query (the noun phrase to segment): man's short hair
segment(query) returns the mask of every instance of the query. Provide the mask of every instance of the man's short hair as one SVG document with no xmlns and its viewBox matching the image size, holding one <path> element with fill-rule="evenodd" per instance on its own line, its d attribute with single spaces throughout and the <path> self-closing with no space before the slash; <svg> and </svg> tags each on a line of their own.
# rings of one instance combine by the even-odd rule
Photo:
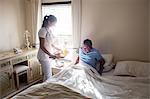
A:
<svg viewBox="0 0 150 99">
<path fill-rule="evenodd" d="M 84 44 L 90 46 L 88 47 L 92 48 L 92 41 L 89 39 L 85 39 L 83 42 Z"/>
</svg>

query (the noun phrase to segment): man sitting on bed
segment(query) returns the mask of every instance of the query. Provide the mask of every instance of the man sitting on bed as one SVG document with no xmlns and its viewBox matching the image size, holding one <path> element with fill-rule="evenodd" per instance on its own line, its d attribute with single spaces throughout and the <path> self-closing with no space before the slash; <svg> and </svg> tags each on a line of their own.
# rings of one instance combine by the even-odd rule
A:
<svg viewBox="0 0 150 99">
<path fill-rule="evenodd" d="M 76 64 L 80 61 L 84 62 L 88 64 L 97 70 L 100 75 L 102 75 L 102 72 L 104 67 L 103 66 L 105 62 L 100 53 L 98 50 L 92 47 L 92 41 L 88 39 L 87 39 L 85 40 L 84 40 L 82 48 L 79 49 L 79 55 L 77 59 L 75 64 Z M 98 68 L 97 66 L 98 61 L 99 62 L 100 63 Z"/>
</svg>

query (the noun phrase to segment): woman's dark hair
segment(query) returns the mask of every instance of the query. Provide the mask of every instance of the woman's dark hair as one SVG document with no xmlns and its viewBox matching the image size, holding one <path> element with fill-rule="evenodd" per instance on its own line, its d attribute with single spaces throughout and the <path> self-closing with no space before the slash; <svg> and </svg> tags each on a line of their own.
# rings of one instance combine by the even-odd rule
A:
<svg viewBox="0 0 150 99">
<path fill-rule="evenodd" d="M 51 23 L 58 21 L 57 20 L 57 18 L 53 15 L 51 15 L 47 16 L 47 14 L 44 18 L 43 22 L 42 27 L 47 27 L 48 23 L 49 20 Z"/>
<path fill-rule="evenodd" d="M 84 44 L 90 46 L 88 47 L 92 48 L 92 41 L 89 39 L 85 39 L 83 42 Z"/>
</svg>

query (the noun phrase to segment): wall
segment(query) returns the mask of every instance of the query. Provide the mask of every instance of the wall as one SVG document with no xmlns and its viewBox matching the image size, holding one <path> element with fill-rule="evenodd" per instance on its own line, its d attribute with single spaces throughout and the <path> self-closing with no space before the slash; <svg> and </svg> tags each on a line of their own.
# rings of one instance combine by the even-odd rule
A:
<svg viewBox="0 0 150 99">
<path fill-rule="evenodd" d="M 25 17 L 24 13 L 25 9 L 24 4 L 24 0 L 0 0 L 0 13 L 1 11 L 0 20 L 0 52 L 9 50 L 13 50 L 11 49 L 17 47 L 22 47 L 23 45 L 23 40 L 24 42 L 23 36 L 25 29 Z"/>
<path fill-rule="evenodd" d="M 150 59 L 150 0 L 149 0 L 148 11 L 149 16 L 148 14 L 149 22 L 149 45 L 148 43 L 149 49 L 149 61 Z"/>
<path fill-rule="evenodd" d="M 148 59 L 148 0 L 83 0 L 82 3 L 82 32 L 81 37 L 83 42 L 83 39 L 88 38 L 92 39 L 93 42 L 95 47 L 101 50 L 102 53 L 111 53 L 115 56 L 115 60 L 136 60 L 147 61 Z"/>
</svg>

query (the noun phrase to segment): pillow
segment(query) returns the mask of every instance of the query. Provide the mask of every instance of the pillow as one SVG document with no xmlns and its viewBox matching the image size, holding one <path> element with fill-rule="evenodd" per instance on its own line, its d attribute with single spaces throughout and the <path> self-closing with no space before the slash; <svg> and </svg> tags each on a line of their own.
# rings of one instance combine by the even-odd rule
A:
<svg viewBox="0 0 150 99">
<path fill-rule="evenodd" d="M 111 54 L 102 54 L 102 58 L 103 57 L 105 61 L 104 68 L 106 66 L 110 66 L 112 63 L 113 59 L 113 55 Z"/>
<path fill-rule="evenodd" d="M 143 77 L 148 77 L 150 74 L 149 70 L 150 72 L 150 63 L 135 61 L 120 61 L 118 62 L 117 63 L 113 74 L 116 75 L 126 75 L 130 76 Z"/>
</svg>

